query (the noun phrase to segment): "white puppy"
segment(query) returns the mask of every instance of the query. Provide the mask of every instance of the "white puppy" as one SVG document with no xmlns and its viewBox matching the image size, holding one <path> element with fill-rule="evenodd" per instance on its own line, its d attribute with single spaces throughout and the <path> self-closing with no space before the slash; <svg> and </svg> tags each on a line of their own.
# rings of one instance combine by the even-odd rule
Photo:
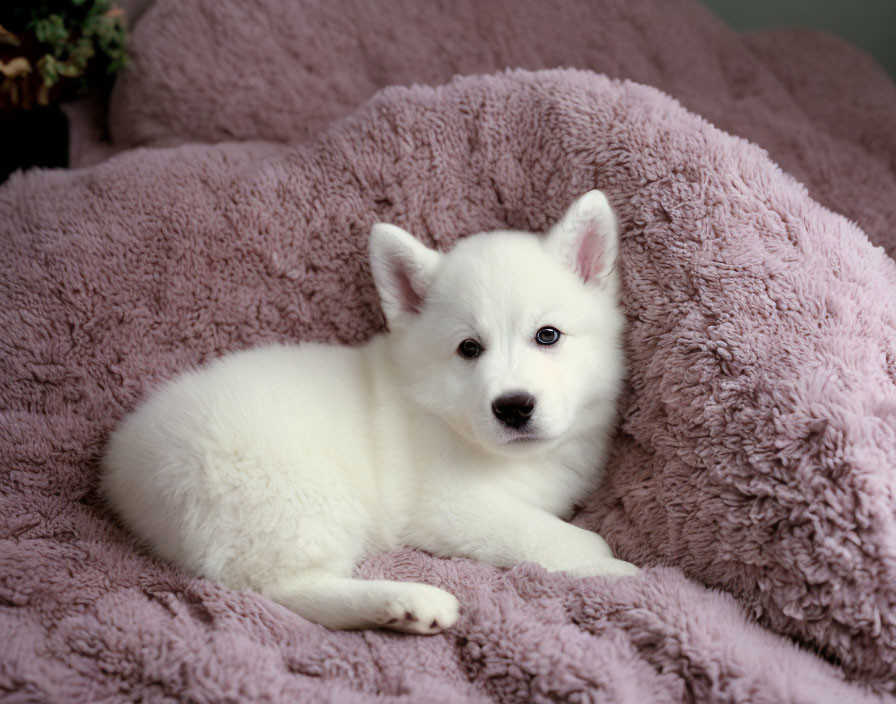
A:
<svg viewBox="0 0 896 704">
<path fill-rule="evenodd" d="M 166 384 L 126 418 L 112 435 L 103 462 L 102 491 L 128 527 L 159 555 L 232 587 L 252 589 L 329 628 L 387 627 L 414 633 L 436 633 L 458 620 L 458 601 L 447 591 L 423 584 L 352 579 L 353 567 L 365 556 L 409 545 L 442 556 L 467 556 L 504 568 L 527 561 L 580 575 L 633 574 L 638 568 L 614 558 L 602 537 L 561 520 L 599 481 L 623 367 L 619 341 L 623 319 L 617 303 L 615 216 L 602 193 L 593 190 L 581 197 L 547 235 L 503 231 L 467 236 L 447 255 L 427 248 L 397 226 L 375 224 L 369 241 L 372 270 L 390 330 L 358 348 L 317 345 L 276 346 L 235 353 Z"/>
</svg>

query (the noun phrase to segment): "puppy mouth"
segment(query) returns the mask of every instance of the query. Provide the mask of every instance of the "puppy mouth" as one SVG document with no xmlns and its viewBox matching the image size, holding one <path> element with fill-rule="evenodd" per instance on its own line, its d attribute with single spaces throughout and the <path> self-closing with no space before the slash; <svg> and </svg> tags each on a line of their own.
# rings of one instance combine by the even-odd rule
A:
<svg viewBox="0 0 896 704">
<path fill-rule="evenodd" d="M 547 442 L 553 439 L 533 430 L 521 430 L 513 434 L 506 436 L 502 439 L 501 444 L 508 447 L 519 447 L 532 446 Z"/>
<path fill-rule="evenodd" d="M 544 439 L 534 434 L 526 434 L 513 437 L 507 439 L 504 444 L 512 445 L 517 444 L 528 444 L 540 442 Z"/>
<path fill-rule="evenodd" d="M 518 428 L 511 428 L 499 423 L 492 431 L 492 436 L 489 443 L 496 449 L 501 448 L 513 454 L 524 452 L 538 451 L 554 443 L 558 438 L 554 435 L 545 433 L 543 428 L 536 422 L 525 424 Z"/>
</svg>

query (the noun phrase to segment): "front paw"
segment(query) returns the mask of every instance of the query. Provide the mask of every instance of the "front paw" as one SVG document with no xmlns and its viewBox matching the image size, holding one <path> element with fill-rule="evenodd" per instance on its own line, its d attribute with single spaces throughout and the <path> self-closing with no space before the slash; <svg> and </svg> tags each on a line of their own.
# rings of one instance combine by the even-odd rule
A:
<svg viewBox="0 0 896 704">
<path fill-rule="evenodd" d="M 459 604 L 457 599 L 447 591 L 429 585 L 414 583 L 400 583 L 401 587 L 394 592 L 384 605 L 385 613 L 379 624 L 387 628 L 407 633 L 425 635 L 436 634 L 453 625 L 459 619 Z"/>
</svg>

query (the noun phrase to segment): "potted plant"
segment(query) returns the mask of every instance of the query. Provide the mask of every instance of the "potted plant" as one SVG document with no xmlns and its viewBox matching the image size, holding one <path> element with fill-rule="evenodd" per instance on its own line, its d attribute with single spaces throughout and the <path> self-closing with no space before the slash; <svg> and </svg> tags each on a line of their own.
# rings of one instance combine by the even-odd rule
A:
<svg viewBox="0 0 896 704">
<path fill-rule="evenodd" d="M 108 88 L 116 72 L 128 64 L 125 13 L 110 0 L 4 0 L 0 9 L 0 132 L 4 146 L 0 175 L 2 181 L 12 170 L 34 166 L 66 166 L 68 151 L 68 127 L 66 118 L 58 107 L 59 103 L 90 91 L 104 91 Z"/>
</svg>

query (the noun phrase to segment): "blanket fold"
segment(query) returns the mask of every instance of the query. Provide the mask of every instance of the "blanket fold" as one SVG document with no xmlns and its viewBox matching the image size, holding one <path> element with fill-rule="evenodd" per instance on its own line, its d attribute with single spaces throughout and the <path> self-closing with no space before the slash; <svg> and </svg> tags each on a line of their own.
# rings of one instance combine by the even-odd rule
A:
<svg viewBox="0 0 896 704">
<path fill-rule="evenodd" d="M 451 3 L 409 0 L 228 0 L 156 0 L 134 30 L 134 66 L 117 85 L 110 104 L 110 129 L 118 146 L 255 139 L 290 142 L 310 139 L 387 85 L 442 84 L 456 75 L 491 73 L 508 67 L 530 69 L 581 68 L 658 87 L 721 129 L 758 143 L 787 171 L 807 185 L 814 199 L 858 222 L 872 240 L 896 256 L 896 87 L 884 71 L 859 50 L 825 33 L 803 30 L 778 30 L 741 35 L 731 30 L 701 3 L 690 0 L 558 0 L 550 4 L 534 0 L 457 0 Z"/>
</svg>

